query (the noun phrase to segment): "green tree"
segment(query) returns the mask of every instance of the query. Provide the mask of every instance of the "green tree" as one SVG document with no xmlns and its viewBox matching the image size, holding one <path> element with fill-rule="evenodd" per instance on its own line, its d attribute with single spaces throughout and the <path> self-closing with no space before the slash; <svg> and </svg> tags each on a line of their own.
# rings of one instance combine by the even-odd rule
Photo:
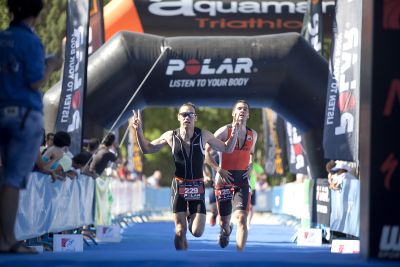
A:
<svg viewBox="0 0 400 267">
<path fill-rule="evenodd" d="M 63 50 L 63 40 L 65 36 L 66 32 L 67 0 L 45 0 L 45 7 L 40 16 L 37 25 L 36 30 L 42 41 L 44 45 L 47 54 L 57 54 L 62 56 Z M 46 91 L 53 85 L 59 81 L 61 75 L 61 71 L 57 71 L 59 72 L 54 73 L 48 83 L 44 86 L 43 90 Z"/>
<path fill-rule="evenodd" d="M 9 25 L 10 19 L 9 13 L 7 7 L 7 0 L 0 0 L 0 28 L 1 30 L 5 29 Z"/>
<path fill-rule="evenodd" d="M 62 41 L 65 35 L 66 23 L 66 8 L 67 0 L 44 0 L 45 5 L 37 21 L 35 29 L 37 33 L 40 37 L 47 53 L 52 55 L 53 53 L 61 55 L 62 51 Z M 10 20 L 9 13 L 7 7 L 7 0 L 0 0 L 0 29 L 4 29 L 8 27 Z M 44 92 L 54 84 L 59 81 L 60 77 L 60 70 L 59 72 L 54 73 L 48 83 L 43 87 Z"/>
</svg>

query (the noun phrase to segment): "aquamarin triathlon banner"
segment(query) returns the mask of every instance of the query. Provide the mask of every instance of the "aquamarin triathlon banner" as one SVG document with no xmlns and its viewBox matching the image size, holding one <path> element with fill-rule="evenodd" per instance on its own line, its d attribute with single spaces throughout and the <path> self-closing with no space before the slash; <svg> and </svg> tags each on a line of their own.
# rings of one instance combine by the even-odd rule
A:
<svg viewBox="0 0 400 267">
<path fill-rule="evenodd" d="M 216 0 L 212 1 L 198 0 L 133 0 L 144 32 L 164 36 L 212 35 L 253 35 L 270 34 L 286 32 L 300 32 L 303 24 L 303 16 L 307 9 L 307 1 L 294 0 L 290 1 L 274 0 L 276 1 L 256 0 Z M 334 13 L 334 1 L 324 1 L 322 7 L 323 12 L 330 15 Z M 326 16 L 327 21 L 331 20 L 331 16 Z"/>
<path fill-rule="evenodd" d="M 324 135 L 324 146 L 325 158 L 339 160 L 354 161 L 358 161 L 359 119 L 360 65 L 361 33 L 362 11 L 362 1 L 338 1 L 336 9 L 337 11 L 333 30 L 332 51 L 329 65 L 330 71 L 326 104 Z"/>
<path fill-rule="evenodd" d="M 67 36 L 65 54 L 65 58 L 60 101 L 55 127 L 56 131 L 65 131 L 69 133 L 71 137 L 71 142 L 70 151 L 74 154 L 81 152 L 83 101 L 85 96 L 87 59 L 88 43 L 89 11 L 89 2 L 84 0 L 68 0 L 67 27 Z"/>
</svg>

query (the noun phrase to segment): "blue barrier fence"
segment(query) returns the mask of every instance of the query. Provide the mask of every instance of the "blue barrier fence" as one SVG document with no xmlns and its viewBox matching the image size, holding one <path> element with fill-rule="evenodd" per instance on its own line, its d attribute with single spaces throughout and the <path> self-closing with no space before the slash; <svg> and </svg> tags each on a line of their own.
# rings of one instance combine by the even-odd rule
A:
<svg viewBox="0 0 400 267">
<path fill-rule="evenodd" d="M 129 214 L 160 212 L 171 210 L 170 195 L 170 188 L 163 188 L 157 189 L 146 187 L 141 181 L 131 182 L 104 177 L 95 180 L 82 174 L 76 179 L 68 179 L 64 182 L 57 181 L 53 184 L 49 176 L 33 172 L 26 190 L 21 191 L 16 226 L 16 235 L 19 240 L 37 237 L 47 233 L 58 232 L 74 229 L 86 225 L 106 225 L 111 223 L 112 219 Z M 309 183 L 290 183 L 285 185 L 273 187 L 271 190 L 257 191 L 255 211 L 291 215 L 303 220 L 310 219 L 310 201 L 308 197 Z M 331 229 L 356 236 L 359 236 L 359 180 L 350 180 L 344 183 L 341 191 L 331 192 L 331 211 L 330 225 Z M 206 188 L 206 206 L 209 210 L 208 196 L 212 189 Z"/>
</svg>

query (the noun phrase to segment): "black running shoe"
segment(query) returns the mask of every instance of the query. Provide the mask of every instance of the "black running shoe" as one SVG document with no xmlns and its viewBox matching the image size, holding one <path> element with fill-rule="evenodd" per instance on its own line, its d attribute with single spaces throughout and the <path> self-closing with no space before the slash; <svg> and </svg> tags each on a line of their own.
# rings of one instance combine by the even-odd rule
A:
<svg viewBox="0 0 400 267">
<path fill-rule="evenodd" d="M 223 228 L 221 228 L 219 236 L 219 238 L 218 242 L 221 248 L 226 248 L 224 247 L 228 246 L 229 242 L 229 237 L 232 232 L 233 226 L 232 222 L 230 225 L 230 230 L 229 234 L 226 234 Z"/>
</svg>

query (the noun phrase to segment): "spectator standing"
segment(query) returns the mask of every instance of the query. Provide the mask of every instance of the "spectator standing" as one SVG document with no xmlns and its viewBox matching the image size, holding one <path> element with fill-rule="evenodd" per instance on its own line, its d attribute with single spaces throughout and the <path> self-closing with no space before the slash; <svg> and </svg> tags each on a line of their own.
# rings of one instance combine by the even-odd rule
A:
<svg viewBox="0 0 400 267">
<path fill-rule="evenodd" d="M 96 138 L 91 138 L 87 144 L 84 150 L 77 154 L 72 157 L 72 166 L 75 170 L 77 174 L 81 173 L 89 176 L 93 176 L 94 174 L 89 171 L 89 165 L 92 159 L 93 154 L 96 152 L 100 144 L 99 140 Z"/>
<path fill-rule="evenodd" d="M 16 240 L 14 232 L 20 190 L 25 188 L 27 179 L 31 171 L 40 147 L 43 137 L 43 111 L 42 94 L 39 89 L 49 78 L 52 72 L 60 68 L 62 64 L 61 58 L 51 57 L 46 58 L 42 43 L 33 30 L 38 16 L 43 7 L 43 0 L 8 0 L 7 4 L 12 18 L 10 25 L 5 31 L 0 32 L 0 150 L 4 173 L 0 180 L 0 252 L 19 253 L 35 253 L 35 251 Z"/>
<path fill-rule="evenodd" d="M 46 133 L 45 139 L 45 143 L 43 148 L 41 152 L 43 155 L 49 147 L 53 146 L 54 142 L 53 144 L 54 136 L 55 134 L 51 132 L 47 134 Z"/>
<path fill-rule="evenodd" d="M 102 176 L 103 172 L 107 167 L 110 162 L 114 162 L 117 160 L 117 156 L 114 151 L 113 153 L 112 147 L 113 149 L 115 139 L 115 135 L 111 133 L 109 133 L 106 137 L 98 150 L 93 154 L 93 158 L 91 164 L 90 162 L 90 166 L 89 171 L 97 176 Z"/>
</svg>

